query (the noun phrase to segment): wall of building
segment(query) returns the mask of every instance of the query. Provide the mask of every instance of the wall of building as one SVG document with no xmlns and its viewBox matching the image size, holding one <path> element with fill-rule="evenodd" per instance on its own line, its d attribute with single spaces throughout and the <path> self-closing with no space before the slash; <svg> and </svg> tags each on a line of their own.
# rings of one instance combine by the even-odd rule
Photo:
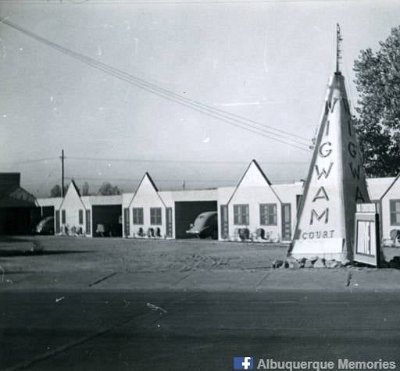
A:
<svg viewBox="0 0 400 371">
<path fill-rule="evenodd" d="M 389 190 L 384 194 L 380 201 L 381 212 L 380 213 L 382 227 L 381 230 L 382 234 L 382 238 L 387 240 L 391 239 L 391 231 L 396 230 L 400 230 L 400 224 L 395 220 L 400 221 L 399 215 L 393 222 L 391 219 L 391 204 L 397 204 L 397 208 L 395 209 L 399 211 L 396 215 L 400 214 L 399 208 L 400 198 L 400 178 L 398 178 L 392 182 Z"/>
<path fill-rule="evenodd" d="M 297 214 L 300 200 L 303 192 L 303 182 L 297 182 L 292 184 L 284 184 L 272 185 L 272 187 L 279 198 L 282 204 L 290 204 L 290 224 L 291 234 L 290 239 L 292 238 L 295 230 L 297 218 Z"/>
<path fill-rule="evenodd" d="M 56 211 L 56 225 L 59 219 L 60 226 L 60 230 L 61 234 L 74 235 L 76 234 L 81 235 L 86 235 L 86 223 L 85 219 L 86 213 L 86 209 L 84 204 L 75 186 L 71 183 L 63 200 L 60 206 Z M 58 230 L 57 225 L 55 230 Z"/>
<path fill-rule="evenodd" d="M 271 190 L 265 187 L 241 187 L 233 196 L 228 205 L 229 235 L 231 239 L 240 240 L 238 228 L 248 228 L 250 233 L 250 239 L 255 240 L 257 239 L 257 230 L 261 228 L 265 231 L 265 238 L 275 241 L 281 241 L 281 202 Z M 260 204 L 272 204 L 276 206 L 276 225 L 261 225 L 260 216 Z M 234 220 L 234 211 L 235 205 L 248 205 L 249 217 L 248 224 L 236 224 Z"/>
<path fill-rule="evenodd" d="M 220 236 L 222 239 L 235 240 L 269 241 L 281 241 L 282 237 L 281 233 L 282 229 L 282 203 L 269 181 L 255 160 L 253 160 L 250 164 L 225 205 L 219 200 L 220 207 L 219 212 L 225 214 L 220 216 L 221 231 Z M 271 209 L 273 217 L 269 220 L 262 220 L 261 213 L 261 207 L 267 207 Z M 238 209 L 245 210 L 245 212 L 238 212 Z M 237 215 L 242 215 L 242 217 L 236 218 Z M 225 232 L 227 227 L 228 233 Z"/>
<path fill-rule="evenodd" d="M 122 227 L 124 231 L 124 209 L 129 209 L 129 234 L 124 237 L 137 237 L 139 226 L 147 233 L 148 228 L 154 227 L 150 222 L 150 208 L 157 207 L 162 209 L 162 223 L 158 226 L 161 230 L 162 237 L 166 238 L 166 208 L 172 209 L 172 235 L 168 238 L 176 238 L 175 202 L 217 202 L 219 236 L 219 240 L 237 240 L 235 233 L 236 228 L 248 228 L 254 237 L 258 228 L 262 227 L 267 232 L 271 233 L 272 238 L 282 235 L 281 205 L 287 203 L 291 204 L 291 228 L 293 233 L 296 224 L 297 206 L 298 197 L 302 194 L 303 188 L 302 183 L 268 185 L 255 170 L 253 174 L 243 178 L 237 187 L 222 187 L 215 189 L 198 190 L 158 191 L 150 179 L 145 181 L 138 189 L 136 193 L 125 193 L 119 196 L 90 196 L 80 197 L 76 191 L 71 195 L 66 195 L 65 199 L 55 198 L 37 199 L 37 205 L 45 211 L 52 207 L 56 210 L 60 210 L 60 220 L 62 209 L 66 210 L 66 225 L 86 229 L 86 211 L 90 211 L 91 223 L 93 218 L 93 205 L 113 205 L 113 214 L 119 206 L 122 219 Z M 390 200 L 400 199 L 400 180 L 393 184 L 395 178 L 376 178 L 367 180 L 371 200 L 379 203 L 381 210 L 382 238 L 390 239 L 390 231 L 394 229 L 400 229 L 400 226 L 391 225 L 390 218 Z M 277 226 L 261 226 L 259 206 L 262 203 L 277 203 Z M 249 204 L 249 225 L 234 225 L 234 208 L 234 204 Z M 229 237 L 223 238 L 221 226 L 221 209 L 223 205 L 228 205 L 229 217 Z M 134 207 L 143 207 L 143 225 L 133 225 L 132 215 Z M 96 223 L 101 222 L 97 217 L 91 225 L 90 232 L 85 234 L 91 236 Z M 79 223 L 79 209 L 84 211 L 83 225 Z"/>
<path fill-rule="evenodd" d="M 236 188 L 237 187 L 221 187 L 217 189 L 217 198 L 218 224 L 219 240 L 223 241 L 229 239 L 229 230 L 227 235 L 225 235 L 224 227 L 222 217 L 222 208 L 225 208 L 229 202 L 229 200 Z M 229 224 L 228 222 L 227 228 L 229 229 Z"/>
<path fill-rule="evenodd" d="M 149 175 L 146 173 L 129 203 L 128 207 L 124 206 L 124 224 L 128 219 L 129 225 L 129 232 L 124 234 L 126 237 L 143 238 L 147 237 L 162 238 L 166 238 L 167 234 L 166 221 L 166 206 L 158 192 L 158 191 Z M 152 209 L 156 210 L 161 212 L 161 217 L 156 219 L 152 219 Z M 141 220 L 134 220 L 134 214 L 135 210 L 141 210 Z"/>
</svg>

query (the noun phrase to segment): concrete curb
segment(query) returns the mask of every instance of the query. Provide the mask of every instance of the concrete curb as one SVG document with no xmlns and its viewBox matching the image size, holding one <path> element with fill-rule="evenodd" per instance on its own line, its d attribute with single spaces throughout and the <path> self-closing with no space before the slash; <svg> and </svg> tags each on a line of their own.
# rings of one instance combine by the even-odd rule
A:
<svg viewBox="0 0 400 371">
<path fill-rule="evenodd" d="M 222 291 L 231 292 L 261 292 L 273 290 L 285 291 L 289 290 L 322 291 L 368 291 L 372 292 L 385 291 L 400 291 L 400 270 L 394 269 L 374 269 L 349 267 L 351 268 L 327 269 L 309 269 L 293 270 L 289 269 L 237 270 L 198 270 L 187 272 L 115 272 L 109 271 L 61 272 L 22 273 L 9 275 L 5 274 L 0 283 L 0 291 L 25 290 L 51 290 L 74 289 L 78 290 L 145 291 L 191 291 L 214 292 Z"/>
</svg>

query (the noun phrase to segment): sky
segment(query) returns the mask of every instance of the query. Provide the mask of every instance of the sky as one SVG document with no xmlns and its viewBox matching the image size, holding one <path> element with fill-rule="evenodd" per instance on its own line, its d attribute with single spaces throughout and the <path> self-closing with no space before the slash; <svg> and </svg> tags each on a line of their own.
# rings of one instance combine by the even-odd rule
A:
<svg viewBox="0 0 400 371">
<path fill-rule="evenodd" d="M 61 181 L 61 149 L 65 151 L 65 181 L 74 178 L 79 187 L 87 180 L 91 192 L 96 192 L 103 181 L 109 181 L 128 193 L 133 191 L 147 170 L 160 189 L 197 188 L 236 185 L 251 159 L 257 160 L 272 183 L 294 182 L 305 178 L 311 156 L 310 145 L 318 127 L 328 81 L 335 68 L 336 23 L 340 23 L 343 39 L 342 72 L 346 78 L 348 94 L 353 108 L 357 100 L 352 67 L 361 50 L 370 47 L 376 51 L 379 42 L 388 36 L 391 28 L 400 25 L 400 5 L 398 1 L 205 1 L 177 0 L 173 1 L 45 0 L 15 1 L 0 0 L 0 17 L 68 50 L 67 55 L 44 43 L 33 39 L 4 23 L 0 23 L 0 172 L 21 172 L 23 188 L 38 196 L 48 196 L 50 189 Z M 82 61 L 89 57 L 89 65 Z"/>
</svg>

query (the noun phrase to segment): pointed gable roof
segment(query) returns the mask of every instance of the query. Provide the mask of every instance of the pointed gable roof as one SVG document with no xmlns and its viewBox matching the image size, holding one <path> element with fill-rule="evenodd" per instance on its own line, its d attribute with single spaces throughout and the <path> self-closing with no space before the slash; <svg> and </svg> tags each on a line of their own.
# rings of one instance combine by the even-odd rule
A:
<svg viewBox="0 0 400 371">
<path fill-rule="evenodd" d="M 253 159 L 248 166 L 246 170 L 239 181 L 227 203 L 228 205 L 233 198 L 240 187 L 244 186 L 251 187 L 262 186 L 266 186 L 269 188 L 279 201 L 280 201 L 279 197 L 275 191 L 271 186 L 271 183 L 255 159 Z"/>
<path fill-rule="evenodd" d="M 71 197 L 71 195 L 73 195 L 77 196 L 81 203 L 84 209 L 86 209 L 86 208 L 81 198 L 81 196 L 78 188 L 74 180 L 72 179 L 69 185 L 66 193 L 59 207 L 59 209 L 61 209 L 67 197 Z"/>
<path fill-rule="evenodd" d="M 142 178 L 134 194 L 133 195 L 128 207 L 131 207 L 131 205 L 141 189 L 145 187 L 150 187 L 157 196 L 163 205 L 166 206 L 164 202 L 159 193 L 158 189 L 153 180 L 148 172 L 146 172 Z"/>
<path fill-rule="evenodd" d="M 391 184 L 386 190 L 380 198 L 380 200 L 382 200 L 398 181 L 400 177 L 400 172 L 395 178 Z"/>
</svg>

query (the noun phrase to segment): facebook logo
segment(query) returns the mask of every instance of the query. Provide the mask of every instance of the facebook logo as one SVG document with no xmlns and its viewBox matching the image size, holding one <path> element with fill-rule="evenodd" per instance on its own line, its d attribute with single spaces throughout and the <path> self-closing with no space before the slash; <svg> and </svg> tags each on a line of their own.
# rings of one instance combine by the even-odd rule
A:
<svg viewBox="0 0 400 371">
<path fill-rule="evenodd" d="M 233 369 L 236 370 L 253 370 L 253 357 L 234 357 L 233 360 Z"/>
</svg>

